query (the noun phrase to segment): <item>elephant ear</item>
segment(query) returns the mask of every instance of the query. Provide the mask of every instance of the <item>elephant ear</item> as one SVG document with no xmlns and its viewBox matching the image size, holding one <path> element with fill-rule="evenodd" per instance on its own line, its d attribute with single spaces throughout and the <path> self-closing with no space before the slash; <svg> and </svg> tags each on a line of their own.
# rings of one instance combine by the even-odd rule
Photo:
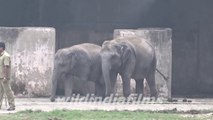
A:
<svg viewBox="0 0 213 120">
<path fill-rule="evenodd" d="M 110 41 L 108 40 L 106 41 L 104 41 L 102 45 L 103 46 L 109 45 L 110 43 Z"/>
<path fill-rule="evenodd" d="M 72 52 L 67 55 L 68 59 L 67 60 L 69 61 L 67 61 L 70 67 L 70 69 L 74 69 L 74 68 L 76 64 L 77 58 L 76 60 L 77 54 Z"/>
<path fill-rule="evenodd" d="M 117 48 L 119 55 L 120 53 L 120 57 L 123 65 L 124 64 L 125 64 L 128 59 L 129 59 L 131 52 L 131 50 L 128 45 L 127 45 L 123 43 L 121 45 L 117 46 L 118 50 Z"/>
</svg>

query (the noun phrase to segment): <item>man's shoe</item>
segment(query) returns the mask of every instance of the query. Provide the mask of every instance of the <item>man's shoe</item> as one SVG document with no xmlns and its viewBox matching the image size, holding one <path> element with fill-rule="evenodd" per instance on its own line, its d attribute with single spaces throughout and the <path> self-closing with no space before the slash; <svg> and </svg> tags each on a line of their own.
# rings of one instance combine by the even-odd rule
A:
<svg viewBox="0 0 213 120">
<path fill-rule="evenodd" d="M 14 111 L 15 109 L 15 107 L 11 107 L 6 110 L 8 111 Z"/>
</svg>

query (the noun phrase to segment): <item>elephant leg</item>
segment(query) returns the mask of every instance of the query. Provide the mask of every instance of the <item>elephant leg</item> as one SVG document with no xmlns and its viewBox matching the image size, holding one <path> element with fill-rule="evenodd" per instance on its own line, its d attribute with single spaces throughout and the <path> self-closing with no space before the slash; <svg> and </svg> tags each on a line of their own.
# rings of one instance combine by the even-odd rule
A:
<svg viewBox="0 0 213 120">
<path fill-rule="evenodd" d="M 81 73 L 78 73 L 79 79 L 81 81 L 82 85 L 82 90 L 81 88 L 84 97 L 85 96 L 86 96 L 85 100 L 89 100 L 89 99 L 91 95 L 89 92 L 88 87 L 90 86 L 88 84 L 90 72 L 91 70 L 90 71 L 90 66 L 88 64 L 84 63 L 82 63 L 83 67 L 82 65 L 80 69 Z"/>
<path fill-rule="evenodd" d="M 136 81 L 136 88 L 137 100 L 141 100 L 143 95 L 143 87 L 144 87 L 143 83 L 144 79 L 139 79 L 134 81 Z"/>
<path fill-rule="evenodd" d="M 57 81 L 53 81 L 52 84 L 52 91 L 50 99 L 51 102 L 55 102 L 56 91 L 57 87 Z"/>
<path fill-rule="evenodd" d="M 124 97 L 127 97 L 125 98 L 129 97 L 130 93 L 131 93 L 130 84 L 130 80 L 134 71 L 135 67 L 135 59 L 128 59 L 126 63 L 125 62 L 125 67 L 123 68 L 123 72 L 121 72 L 121 75 L 123 83 L 123 91 Z"/>
<path fill-rule="evenodd" d="M 95 96 L 98 97 L 99 100 L 99 98 L 103 101 L 105 98 L 105 86 L 98 82 L 96 82 L 95 85 Z"/>
<path fill-rule="evenodd" d="M 150 91 L 151 97 L 155 97 L 156 100 L 158 96 L 157 93 L 156 85 L 155 80 L 155 73 L 153 72 L 152 71 L 149 75 L 148 73 L 147 82 L 150 88 Z"/>
<path fill-rule="evenodd" d="M 78 73 L 79 79 L 81 81 L 82 85 L 82 91 L 83 95 L 86 95 L 88 92 L 88 84 L 90 73 L 91 69 L 90 71 L 90 66 L 86 63 L 83 62 L 81 68 L 79 68 L 81 72 L 82 73 Z"/>
<path fill-rule="evenodd" d="M 55 69 L 53 71 L 52 79 L 51 77 L 52 81 L 52 90 L 50 100 L 51 102 L 55 102 L 56 93 L 58 81 L 58 78 L 57 80 Z"/>
<path fill-rule="evenodd" d="M 103 85 L 102 85 L 98 82 L 96 82 L 95 85 L 95 95 L 99 97 L 104 97 L 104 93 L 105 95 L 104 89 L 105 89 Z"/>
<path fill-rule="evenodd" d="M 82 81 L 82 95 L 85 96 L 87 95 L 89 91 L 88 90 L 88 82 L 86 81 Z"/>
<path fill-rule="evenodd" d="M 66 79 L 64 83 L 65 85 L 65 100 L 66 102 L 70 102 L 71 101 L 73 86 L 73 81 L 69 79 L 67 81 Z"/>
<path fill-rule="evenodd" d="M 95 82 L 95 94 L 96 96 L 100 96 L 100 86 L 98 82 Z"/>
<path fill-rule="evenodd" d="M 117 78 L 117 73 L 111 73 L 111 85 L 112 89 L 111 88 L 112 91 L 110 92 L 114 94 L 115 92 L 115 86 Z"/>
<path fill-rule="evenodd" d="M 106 88 L 104 83 L 103 76 L 100 75 L 96 81 L 95 82 L 95 96 L 102 97 L 102 100 L 105 100 L 103 99 L 107 96 L 105 96 Z"/>
<path fill-rule="evenodd" d="M 123 85 L 123 93 L 125 98 L 129 97 L 129 96 L 131 92 L 129 91 L 131 91 L 130 86 L 130 80 L 131 78 L 127 76 L 120 76 L 122 77 Z"/>
<path fill-rule="evenodd" d="M 115 86 L 117 78 L 118 73 L 114 72 L 111 72 L 110 76 L 111 86 L 111 92 L 110 90 L 111 96 L 110 94 L 108 102 L 113 102 L 114 101 L 115 93 Z M 108 96 L 107 95 L 107 97 L 108 97 Z"/>
<path fill-rule="evenodd" d="M 89 90 L 89 82 L 85 80 L 84 82 L 83 80 L 82 88 L 83 96 L 87 97 L 85 99 L 85 102 L 89 102 L 87 101 L 86 100 L 90 100 L 91 94 Z"/>
</svg>

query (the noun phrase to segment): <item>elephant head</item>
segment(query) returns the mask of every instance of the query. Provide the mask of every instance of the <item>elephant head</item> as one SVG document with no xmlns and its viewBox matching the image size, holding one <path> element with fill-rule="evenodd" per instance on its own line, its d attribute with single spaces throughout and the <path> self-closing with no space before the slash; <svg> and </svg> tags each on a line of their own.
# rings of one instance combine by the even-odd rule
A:
<svg viewBox="0 0 213 120">
<path fill-rule="evenodd" d="M 105 95 L 108 96 L 112 93 L 114 92 L 114 86 L 117 78 L 118 72 L 119 74 L 122 70 L 123 64 L 124 66 L 128 59 L 130 54 L 132 53 L 132 49 L 130 45 L 129 45 L 125 42 L 117 41 L 114 40 L 110 41 L 105 41 L 102 46 L 101 54 L 102 64 L 102 69 L 104 80 L 106 87 L 106 91 Z"/>
<path fill-rule="evenodd" d="M 66 52 L 67 51 L 59 50 L 56 54 L 54 60 L 54 67 L 52 77 L 52 88 L 51 99 L 50 97 L 51 102 L 54 102 L 55 101 L 55 97 L 57 88 L 57 84 L 59 84 L 59 82 L 64 83 L 64 81 L 68 79 L 69 72 L 67 71 L 70 71 L 70 60 L 67 58 L 68 56 Z"/>
</svg>

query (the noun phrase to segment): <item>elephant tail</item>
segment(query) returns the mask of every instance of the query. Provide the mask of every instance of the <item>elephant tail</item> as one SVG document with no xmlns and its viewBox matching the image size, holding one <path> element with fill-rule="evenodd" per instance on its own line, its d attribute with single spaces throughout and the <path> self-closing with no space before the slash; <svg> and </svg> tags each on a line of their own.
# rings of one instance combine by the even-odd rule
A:
<svg viewBox="0 0 213 120">
<path fill-rule="evenodd" d="M 169 78 L 164 75 L 157 67 L 156 70 L 161 76 L 162 76 L 164 80 L 168 82 L 168 80 Z"/>
<path fill-rule="evenodd" d="M 165 81 L 168 81 L 169 78 L 164 75 L 156 66 L 157 66 L 157 60 L 156 55 L 154 50 L 154 55 L 153 62 L 152 64 L 154 69 L 162 76 Z M 154 47 L 152 48 L 154 49 Z"/>
</svg>

